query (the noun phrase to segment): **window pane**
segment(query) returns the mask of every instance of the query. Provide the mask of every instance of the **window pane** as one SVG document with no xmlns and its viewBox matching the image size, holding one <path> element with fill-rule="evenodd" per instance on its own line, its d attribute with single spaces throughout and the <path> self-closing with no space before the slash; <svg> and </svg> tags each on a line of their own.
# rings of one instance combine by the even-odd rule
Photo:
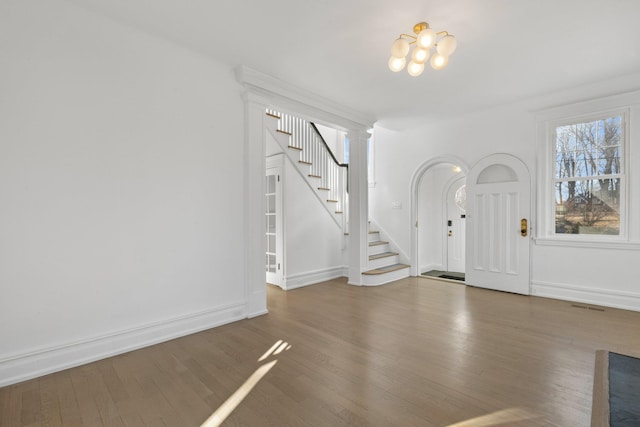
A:
<svg viewBox="0 0 640 427">
<path fill-rule="evenodd" d="M 344 163 L 347 164 L 349 163 L 349 140 L 347 136 L 345 134 L 344 143 Z"/>
<path fill-rule="evenodd" d="M 267 185 L 266 192 L 269 193 L 275 193 L 276 177 L 276 175 L 268 175 L 267 178 Z"/>
<path fill-rule="evenodd" d="M 275 214 L 271 214 L 267 216 L 267 232 L 270 233 L 275 233 L 276 231 L 276 226 L 275 224 L 276 218 Z"/>
<path fill-rule="evenodd" d="M 582 177 L 621 173 L 620 168 L 620 148 L 622 129 L 622 116 L 617 116 L 589 122 L 560 126 L 555 129 L 556 140 L 555 145 L 555 168 L 554 176 L 558 179 L 570 177 Z"/>
<path fill-rule="evenodd" d="M 268 255 L 268 261 L 267 263 L 268 267 L 267 271 L 271 273 L 275 273 L 276 271 L 276 262 L 275 255 Z"/>
<path fill-rule="evenodd" d="M 556 151 L 562 151 L 575 150 L 576 146 L 575 129 L 575 125 L 569 125 L 567 126 L 563 126 L 556 128 Z"/>
<path fill-rule="evenodd" d="M 599 151 L 598 168 L 598 174 L 618 174 L 622 172 L 620 168 L 621 163 L 620 160 L 620 146 L 609 146 L 607 147 L 601 147 Z"/>
<path fill-rule="evenodd" d="M 589 176 L 593 175 L 593 170 L 591 162 L 590 153 L 582 150 L 576 152 L 575 159 L 575 165 L 574 176 Z"/>
<path fill-rule="evenodd" d="M 597 180 L 580 180 L 556 183 L 556 195 L 555 234 L 586 234 L 619 235 L 620 231 L 620 178 L 609 178 Z"/>
</svg>

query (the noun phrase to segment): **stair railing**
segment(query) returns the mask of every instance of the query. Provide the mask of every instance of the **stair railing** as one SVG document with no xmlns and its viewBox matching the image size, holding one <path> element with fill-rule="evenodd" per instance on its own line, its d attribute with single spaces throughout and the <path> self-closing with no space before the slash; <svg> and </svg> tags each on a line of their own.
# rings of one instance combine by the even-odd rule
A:
<svg viewBox="0 0 640 427">
<path fill-rule="evenodd" d="M 300 149 L 300 161 L 310 163 L 310 174 L 321 177 L 316 179 L 318 183 L 317 187 L 328 189 L 324 190 L 327 194 L 327 203 L 335 204 L 336 215 L 340 215 L 342 219 L 342 230 L 347 233 L 348 205 L 348 164 L 340 163 L 335 156 L 318 130 L 314 123 L 289 114 L 267 109 L 266 113 L 281 117 L 278 123 L 278 130 L 291 133 L 290 146 Z"/>
</svg>

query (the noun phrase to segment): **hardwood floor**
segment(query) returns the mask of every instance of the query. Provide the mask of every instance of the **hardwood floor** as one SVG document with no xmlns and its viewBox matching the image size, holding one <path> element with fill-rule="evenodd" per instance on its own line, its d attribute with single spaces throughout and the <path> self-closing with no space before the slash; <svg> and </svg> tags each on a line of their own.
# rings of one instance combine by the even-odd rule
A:
<svg viewBox="0 0 640 427">
<path fill-rule="evenodd" d="M 310 426 L 358 425 L 403 426 L 588 426 L 590 421 L 595 351 L 600 348 L 640 357 L 640 313 L 607 308 L 603 311 L 574 307 L 572 303 L 484 290 L 425 278 L 410 278 L 375 288 L 351 287 L 342 279 L 287 292 L 269 286 L 268 294 L 269 315 L 245 320 L 133 352 L 0 389 L 0 426 L 199 426 L 264 364 L 277 361 L 224 422 L 227 426 Z"/>
</svg>

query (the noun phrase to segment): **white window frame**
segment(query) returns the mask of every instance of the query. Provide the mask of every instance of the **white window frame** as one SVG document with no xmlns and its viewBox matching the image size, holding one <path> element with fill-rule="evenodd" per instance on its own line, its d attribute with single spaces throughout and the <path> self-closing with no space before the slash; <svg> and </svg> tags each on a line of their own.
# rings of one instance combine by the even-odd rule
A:
<svg viewBox="0 0 640 427">
<path fill-rule="evenodd" d="M 632 241 L 629 231 L 630 207 L 630 188 L 632 184 L 630 174 L 630 125 L 632 113 L 631 106 L 640 102 L 639 93 L 631 93 L 553 108 L 537 112 L 536 121 L 538 146 L 537 212 L 537 221 L 535 236 L 536 244 L 583 247 L 640 248 L 637 242 Z M 555 234 L 555 227 L 555 134 L 556 128 L 573 123 L 582 123 L 617 116 L 622 116 L 621 161 L 620 219 L 620 235 L 574 234 Z"/>
<path fill-rule="evenodd" d="M 372 128 L 368 131 L 369 133 L 367 154 L 368 158 L 367 157 L 368 177 L 368 186 L 371 188 L 375 188 L 376 184 L 375 177 L 375 160 L 374 133 Z"/>
</svg>

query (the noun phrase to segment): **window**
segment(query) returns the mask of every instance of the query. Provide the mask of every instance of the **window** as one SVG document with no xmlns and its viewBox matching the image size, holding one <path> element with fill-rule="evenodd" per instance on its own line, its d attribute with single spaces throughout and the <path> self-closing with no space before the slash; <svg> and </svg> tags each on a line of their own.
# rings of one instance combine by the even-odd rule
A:
<svg viewBox="0 0 640 427">
<path fill-rule="evenodd" d="M 374 162 L 374 156 L 373 137 L 371 134 L 367 140 L 367 158 L 368 178 L 368 182 L 370 187 L 375 187 Z M 349 164 L 349 140 L 347 134 L 344 137 L 344 163 Z"/>
<path fill-rule="evenodd" d="M 619 113 L 589 119 L 577 120 L 556 125 L 553 130 L 553 146 L 554 170 L 553 168 L 555 217 L 554 231 L 556 235 L 600 235 L 619 236 L 621 232 L 621 222 L 624 179 L 624 115 Z"/>
<path fill-rule="evenodd" d="M 344 163 L 347 164 L 349 163 L 349 139 L 347 135 L 344 135 Z"/>
</svg>

